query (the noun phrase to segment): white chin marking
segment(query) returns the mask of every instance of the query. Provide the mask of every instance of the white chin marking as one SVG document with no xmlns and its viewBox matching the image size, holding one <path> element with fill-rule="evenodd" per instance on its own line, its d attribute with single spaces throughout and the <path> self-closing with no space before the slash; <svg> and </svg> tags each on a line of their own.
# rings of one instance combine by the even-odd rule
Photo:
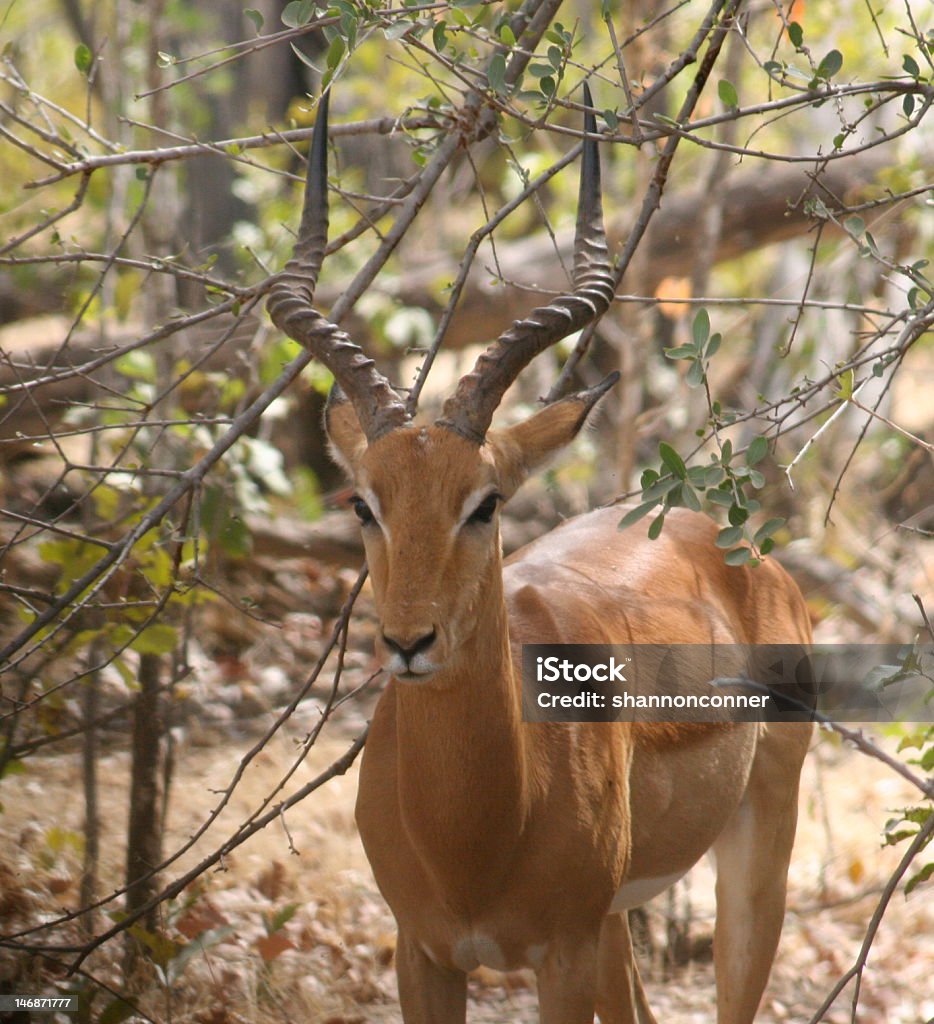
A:
<svg viewBox="0 0 934 1024">
<path fill-rule="evenodd" d="M 394 673 L 394 678 L 399 682 L 406 685 L 419 686 L 425 684 L 435 677 L 433 672 L 425 673 L 402 672 L 404 673 Z"/>
<path fill-rule="evenodd" d="M 387 672 L 403 682 L 417 684 L 428 680 L 434 676 L 440 666 L 433 663 L 429 657 L 419 654 L 414 657 L 411 662 L 407 662 L 396 653 L 389 656 L 384 667 Z"/>
</svg>

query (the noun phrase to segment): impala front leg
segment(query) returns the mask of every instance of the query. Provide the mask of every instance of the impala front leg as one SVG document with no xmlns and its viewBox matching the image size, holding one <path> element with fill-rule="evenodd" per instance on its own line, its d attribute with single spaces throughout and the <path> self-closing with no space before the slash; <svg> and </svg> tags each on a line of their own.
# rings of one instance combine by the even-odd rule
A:
<svg viewBox="0 0 934 1024">
<path fill-rule="evenodd" d="M 573 940 L 556 943 L 547 955 L 544 965 L 537 971 L 540 1017 L 540 1024 L 593 1024 L 596 1007 L 596 995 L 598 975 L 598 950 L 597 935 L 582 938 L 576 936 Z"/>
<path fill-rule="evenodd" d="M 642 984 L 635 958 L 627 914 L 624 912 L 606 915 L 600 933 L 597 1010 L 602 1024 L 657 1024 L 649 1006 Z"/>
<path fill-rule="evenodd" d="M 443 968 L 430 959 L 419 944 L 400 930 L 397 941 L 396 962 L 401 1010 L 405 1024 L 466 1024 L 466 1009 L 467 979 L 463 972 Z"/>
</svg>

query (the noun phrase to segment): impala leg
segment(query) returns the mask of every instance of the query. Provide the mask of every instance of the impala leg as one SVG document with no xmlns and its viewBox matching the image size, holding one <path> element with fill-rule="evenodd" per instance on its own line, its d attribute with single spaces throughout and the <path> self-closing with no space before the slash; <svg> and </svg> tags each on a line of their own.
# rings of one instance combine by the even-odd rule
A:
<svg viewBox="0 0 934 1024">
<path fill-rule="evenodd" d="M 623 913 L 606 915 L 601 928 L 598 957 L 597 1013 L 602 1024 L 657 1024 L 649 1006 L 642 984 L 634 954 L 627 914 Z"/>
<path fill-rule="evenodd" d="M 747 791 L 741 804 L 713 847 L 717 866 L 717 915 L 714 940 L 714 956 L 717 990 L 718 1024 L 750 1024 L 754 1018 L 771 969 L 784 918 L 788 866 L 795 835 L 797 815 L 798 777 L 810 734 L 809 728 L 785 725 L 771 730 L 760 742 Z"/>
<path fill-rule="evenodd" d="M 544 964 L 537 972 L 539 1003 L 540 1024 L 593 1024 L 596 1007 L 596 994 L 598 970 L 597 962 L 598 956 L 596 935 L 555 944 L 549 952 Z"/>
<path fill-rule="evenodd" d="M 434 963 L 424 952 L 419 944 L 400 931 L 397 942 L 396 959 L 400 1003 L 404 1024 L 465 1024 L 466 1017 L 467 978 L 463 972 L 444 968 Z"/>
</svg>

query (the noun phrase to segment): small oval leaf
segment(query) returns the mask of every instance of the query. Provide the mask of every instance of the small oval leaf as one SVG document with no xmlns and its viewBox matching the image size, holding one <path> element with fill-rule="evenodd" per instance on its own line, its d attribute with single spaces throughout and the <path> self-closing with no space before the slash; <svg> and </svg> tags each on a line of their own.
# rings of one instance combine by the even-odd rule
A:
<svg viewBox="0 0 934 1024">
<path fill-rule="evenodd" d="M 83 74 L 87 75 L 93 64 L 93 55 L 91 50 L 86 44 L 82 43 L 76 47 L 74 54 L 74 60 L 76 68 Z"/>
<path fill-rule="evenodd" d="M 749 466 L 754 466 L 761 462 L 766 456 L 768 452 L 768 441 L 766 437 L 762 436 L 757 436 L 752 441 L 748 447 L 746 454 L 746 461 Z"/>
</svg>

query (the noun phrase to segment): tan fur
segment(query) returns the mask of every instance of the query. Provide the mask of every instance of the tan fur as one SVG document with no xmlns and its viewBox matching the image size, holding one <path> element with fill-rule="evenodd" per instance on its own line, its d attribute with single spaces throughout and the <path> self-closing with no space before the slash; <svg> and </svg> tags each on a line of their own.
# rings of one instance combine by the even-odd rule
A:
<svg viewBox="0 0 934 1024">
<path fill-rule="evenodd" d="M 620 887 L 684 872 L 710 847 L 720 859 L 716 945 L 719 1024 L 751 1022 L 769 973 L 781 925 L 788 858 L 794 834 L 798 776 L 809 738 L 808 727 L 591 724 L 529 724 L 522 722 L 519 668 L 522 642 L 751 643 L 808 642 L 808 615 L 796 586 L 773 562 L 755 569 L 727 567 L 713 541 L 717 528 L 702 515 L 673 512 L 658 542 L 649 542 L 638 528 L 619 533 L 620 509 L 606 509 L 573 519 L 502 563 L 496 512 L 492 524 L 463 523 L 471 502 L 492 490 L 507 498 L 535 466 L 575 436 L 584 414 L 568 402 L 475 445 L 442 426 L 398 428 L 366 446 L 349 402 L 329 411 L 329 433 L 361 496 L 378 505 L 378 521 L 362 527 L 383 640 L 376 645 L 383 656 L 421 649 L 422 678 L 392 678 L 377 706 L 361 769 L 356 818 L 375 877 L 399 924 L 397 960 L 403 1016 L 407 1024 L 465 1021 L 466 971 L 481 961 L 498 970 L 528 965 L 537 971 L 542 1020 L 548 1024 L 588 1024 L 598 1010 L 603 1024 L 652 1020 L 632 956 L 625 915 L 608 911 Z"/>
</svg>

